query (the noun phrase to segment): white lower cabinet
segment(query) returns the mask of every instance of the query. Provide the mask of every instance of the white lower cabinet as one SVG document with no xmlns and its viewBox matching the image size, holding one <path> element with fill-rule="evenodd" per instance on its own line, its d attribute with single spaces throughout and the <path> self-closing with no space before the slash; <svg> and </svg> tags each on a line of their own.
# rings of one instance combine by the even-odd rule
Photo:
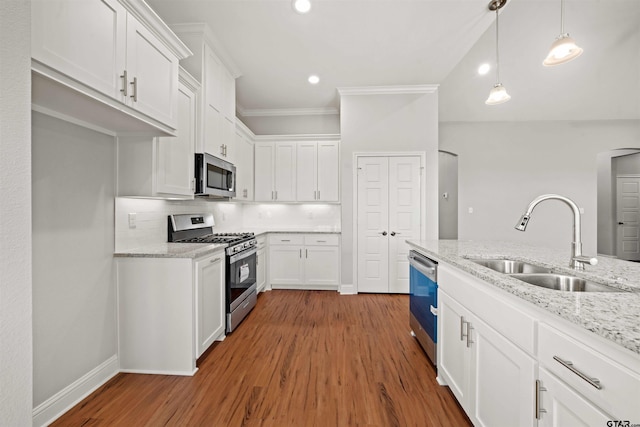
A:
<svg viewBox="0 0 640 427">
<path fill-rule="evenodd" d="M 196 314 L 197 320 L 197 357 L 201 356 L 215 340 L 224 335 L 225 331 L 225 308 L 224 304 L 226 296 L 224 283 L 225 281 L 225 275 L 224 252 L 219 255 L 196 261 L 195 265 L 197 288 L 196 298 L 197 302 Z"/>
<path fill-rule="evenodd" d="M 607 422 L 615 419 L 604 413 L 596 406 L 542 367 L 539 371 L 538 400 L 536 411 L 538 419 L 538 427 L 561 427 L 570 426 L 574 427 L 607 426 Z"/>
<path fill-rule="evenodd" d="M 438 273 L 438 377 L 441 382 L 447 384 L 475 426 L 588 426 L 629 425 L 640 419 L 640 356 L 567 321 L 529 304 L 481 280 L 445 263 L 440 263 Z M 622 420 L 623 424 L 615 424 L 614 420 Z"/>
<path fill-rule="evenodd" d="M 441 354 L 439 358 L 439 373 L 445 380 L 475 426 L 535 426 L 535 420 L 532 416 L 532 407 L 536 366 L 535 360 L 499 334 L 440 289 L 438 297 L 439 302 L 438 317 L 442 325 L 439 343 Z"/>
<path fill-rule="evenodd" d="M 337 289 L 339 284 L 339 260 L 340 256 L 339 239 L 338 235 L 320 234 L 274 234 L 269 236 L 269 283 L 273 289 Z"/>
<path fill-rule="evenodd" d="M 224 315 L 224 252 L 219 252 L 196 260 L 189 258 L 165 258 L 125 257 L 117 258 L 117 285 L 118 341 L 120 371 L 127 372 L 178 375 L 193 375 L 196 371 L 196 359 L 215 340 L 224 339 Z"/>
</svg>

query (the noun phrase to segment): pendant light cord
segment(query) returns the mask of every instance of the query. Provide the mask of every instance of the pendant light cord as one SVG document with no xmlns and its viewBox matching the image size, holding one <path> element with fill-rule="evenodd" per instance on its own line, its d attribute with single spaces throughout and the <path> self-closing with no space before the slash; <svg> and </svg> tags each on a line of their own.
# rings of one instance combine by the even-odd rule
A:
<svg viewBox="0 0 640 427">
<path fill-rule="evenodd" d="M 561 35 L 563 35 L 565 34 L 564 29 L 564 0 L 561 0 L 561 12 L 560 16 L 561 20 Z"/>
<path fill-rule="evenodd" d="M 500 75 L 499 70 L 500 66 L 499 55 L 499 48 L 498 44 L 499 38 L 499 24 L 498 20 L 499 14 L 499 9 L 500 8 L 496 7 L 496 79 L 497 79 L 496 83 L 500 83 Z"/>
</svg>

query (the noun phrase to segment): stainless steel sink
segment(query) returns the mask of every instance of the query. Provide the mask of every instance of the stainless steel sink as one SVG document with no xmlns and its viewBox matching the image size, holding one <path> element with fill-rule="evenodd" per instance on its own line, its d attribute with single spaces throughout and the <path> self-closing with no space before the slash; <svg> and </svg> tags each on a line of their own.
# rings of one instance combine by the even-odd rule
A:
<svg viewBox="0 0 640 427">
<path fill-rule="evenodd" d="M 533 285 L 555 290 L 573 292 L 625 292 L 625 291 L 578 277 L 559 274 L 510 274 L 510 276 Z"/>
<path fill-rule="evenodd" d="M 525 262 L 507 259 L 468 259 L 477 264 L 491 269 L 495 271 L 508 274 L 521 273 L 551 273 L 550 269 Z"/>
</svg>

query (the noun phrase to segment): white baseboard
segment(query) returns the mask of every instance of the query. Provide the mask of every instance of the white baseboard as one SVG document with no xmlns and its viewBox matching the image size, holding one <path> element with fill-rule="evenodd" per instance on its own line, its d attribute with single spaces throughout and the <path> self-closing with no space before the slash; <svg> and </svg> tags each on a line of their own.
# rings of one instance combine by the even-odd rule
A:
<svg viewBox="0 0 640 427">
<path fill-rule="evenodd" d="M 358 293 L 356 288 L 354 284 L 341 284 L 339 291 L 341 295 L 354 295 Z"/>
<path fill-rule="evenodd" d="M 437 374 L 436 379 L 437 383 L 441 386 L 448 386 L 448 384 L 438 375 Z"/>
<path fill-rule="evenodd" d="M 119 373 L 120 372 L 124 373 L 143 374 L 165 375 L 184 376 L 193 376 L 199 370 L 196 368 L 191 371 L 180 371 L 158 370 L 132 369 L 120 369 Z"/>
<path fill-rule="evenodd" d="M 119 371 L 118 360 L 117 355 L 114 355 L 73 383 L 66 387 L 44 402 L 33 409 L 33 426 L 37 427 L 49 425 L 58 418 L 94 391 L 116 375 Z"/>
</svg>

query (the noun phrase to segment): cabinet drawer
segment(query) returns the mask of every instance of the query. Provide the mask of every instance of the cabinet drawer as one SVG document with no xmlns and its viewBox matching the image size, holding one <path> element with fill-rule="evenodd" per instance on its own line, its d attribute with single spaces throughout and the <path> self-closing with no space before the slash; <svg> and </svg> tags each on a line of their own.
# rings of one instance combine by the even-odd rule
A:
<svg viewBox="0 0 640 427">
<path fill-rule="evenodd" d="M 269 245 L 303 245 L 304 240 L 304 236 L 301 234 L 269 234 Z"/>
<path fill-rule="evenodd" d="M 484 282 L 461 271 L 441 263 L 438 270 L 438 285 L 449 294 L 497 331 L 529 354 L 535 354 L 535 332 L 536 322 L 534 318 L 520 309 L 509 299 L 509 295 L 502 295 L 487 286 Z"/>
<path fill-rule="evenodd" d="M 338 246 L 339 242 L 339 236 L 335 235 L 320 234 L 318 235 L 304 235 L 304 244 L 307 245 Z"/>
<path fill-rule="evenodd" d="M 640 420 L 640 405 L 638 405 L 638 396 L 640 396 L 640 376 L 612 359 L 607 357 L 578 341 L 580 337 L 575 335 L 571 337 L 545 324 L 540 323 L 539 328 L 539 364 L 552 372 L 602 409 L 618 419 L 629 420 Z"/>
</svg>

